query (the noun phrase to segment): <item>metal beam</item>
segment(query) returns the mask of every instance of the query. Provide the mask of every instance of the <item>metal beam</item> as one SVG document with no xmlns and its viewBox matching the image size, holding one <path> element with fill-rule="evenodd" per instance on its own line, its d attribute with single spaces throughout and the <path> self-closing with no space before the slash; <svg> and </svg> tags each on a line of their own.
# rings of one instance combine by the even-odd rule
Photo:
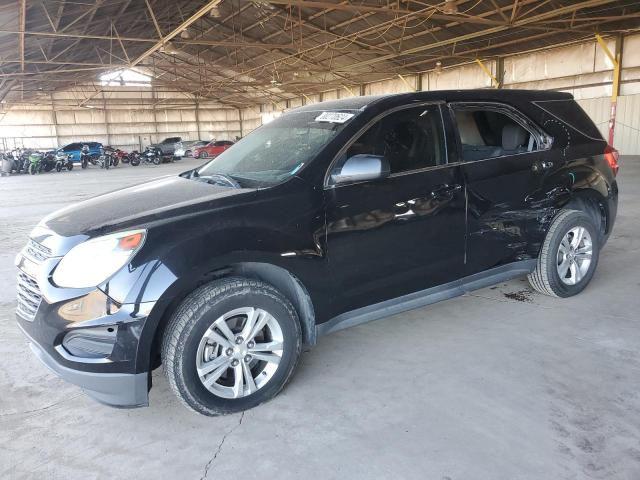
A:
<svg viewBox="0 0 640 480">
<path fill-rule="evenodd" d="M 22 36 L 30 36 L 54 38 L 65 38 L 110 41 L 117 40 L 125 42 L 144 43 L 157 43 L 159 39 L 126 36 L 71 33 L 46 32 L 5 29 L 0 29 L 0 34 L 16 34 Z M 247 42 L 231 40 L 184 39 L 180 38 L 176 38 L 171 42 L 175 44 L 194 45 L 221 47 L 228 47 L 247 48 L 251 47 L 262 48 L 293 48 L 296 46 L 291 43 L 280 43 L 276 44 L 257 41 L 253 42 Z"/>
<path fill-rule="evenodd" d="M 164 46 L 168 42 L 178 35 L 203 16 L 210 12 L 212 8 L 218 5 L 223 0 L 211 0 L 198 10 L 186 20 L 156 43 L 150 48 L 133 61 L 130 65 L 135 66 Z"/>
<path fill-rule="evenodd" d="M 24 72 L 25 60 L 25 36 L 24 32 L 26 24 L 26 0 L 20 0 L 19 7 L 19 19 L 20 31 L 21 31 L 19 39 L 19 53 L 21 69 L 21 72 Z"/>
</svg>

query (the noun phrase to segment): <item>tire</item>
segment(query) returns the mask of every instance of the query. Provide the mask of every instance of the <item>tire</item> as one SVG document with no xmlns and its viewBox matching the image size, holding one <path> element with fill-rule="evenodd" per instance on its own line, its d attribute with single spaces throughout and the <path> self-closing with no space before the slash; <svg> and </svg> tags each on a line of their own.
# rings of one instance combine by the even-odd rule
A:
<svg viewBox="0 0 640 480">
<path fill-rule="evenodd" d="M 132 158 L 130 161 L 130 165 L 135 167 L 136 166 L 140 165 L 140 160 L 136 158 Z"/>
<path fill-rule="evenodd" d="M 113 167 L 115 167 L 119 164 L 120 160 L 118 157 L 114 157 L 113 160 Z"/>
<path fill-rule="evenodd" d="M 57 172 L 61 172 L 62 168 L 62 164 L 61 163 L 57 163 L 55 167 L 55 168 Z"/>
<path fill-rule="evenodd" d="M 81 167 L 82 169 L 86 169 L 88 165 L 88 160 L 85 158 L 84 157 L 81 161 Z"/>
<path fill-rule="evenodd" d="M 73 166 L 74 166 L 72 162 L 71 162 L 69 163 L 68 163 L 66 167 L 68 171 L 69 171 L 73 170 Z"/>
<path fill-rule="evenodd" d="M 164 333 L 161 354 L 165 373 L 174 392 L 188 408 L 203 415 L 214 416 L 234 413 L 252 408 L 276 396 L 291 378 L 299 359 L 302 343 L 301 328 L 296 311 L 289 301 L 275 288 L 261 281 L 233 277 L 212 282 L 197 289 L 184 300 L 175 312 Z M 268 322 L 255 336 L 255 346 L 280 338 L 279 363 L 275 364 L 260 360 L 251 356 L 253 350 L 241 350 L 251 346 L 252 340 L 236 345 L 232 343 L 242 331 L 249 317 L 235 316 L 231 312 L 259 309 L 270 314 Z M 203 336 L 222 320 L 226 326 L 228 320 L 237 322 L 230 342 L 217 330 L 215 334 L 221 341 L 210 346 Z M 210 373 L 205 373 L 205 380 L 201 380 L 197 364 L 203 353 L 208 354 L 206 348 L 212 348 L 219 351 L 215 357 L 209 357 L 208 363 L 201 364 L 201 368 L 219 359 L 221 367 Z M 213 389 L 223 390 L 227 393 L 214 392 L 203 384 L 219 371 L 222 371 L 211 384 Z M 250 383 L 243 374 L 249 368 L 256 390 L 251 392 Z M 273 349 L 267 357 L 278 358 Z M 267 330 L 278 332 L 271 336 L 267 335 Z M 239 367 L 240 375 L 235 377 Z M 256 387 L 262 381 L 262 385 Z"/>
<path fill-rule="evenodd" d="M 204 159 L 208 158 L 208 153 L 205 151 L 200 154 L 200 158 L 204 158 Z"/>
<path fill-rule="evenodd" d="M 188 157 L 192 156 L 192 154 L 191 150 L 187 150 L 184 155 L 184 157 Z"/>
<path fill-rule="evenodd" d="M 156 156 L 157 157 L 154 157 L 153 161 L 152 161 L 155 166 L 156 164 L 156 166 L 160 164 L 161 163 L 161 159 L 160 158 Z"/>
<path fill-rule="evenodd" d="M 35 175 L 37 170 L 34 166 L 33 164 L 30 164 L 28 168 L 28 173 L 31 175 Z"/>
<path fill-rule="evenodd" d="M 594 224 L 591 216 L 584 212 L 576 210 L 562 210 L 553 220 L 544 240 L 534 271 L 527 276 L 532 287 L 539 292 L 547 295 L 564 298 L 578 294 L 587 286 L 593 276 L 598 263 L 601 240 L 598 228 Z M 576 249 L 575 241 L 579 242 Z M 572 266 L 571 258 L 575 259 Z M 581 229 L 584 233 L 580 236 Z M 584 263 L 589 260 L 588 264 Z"/>
</svg>

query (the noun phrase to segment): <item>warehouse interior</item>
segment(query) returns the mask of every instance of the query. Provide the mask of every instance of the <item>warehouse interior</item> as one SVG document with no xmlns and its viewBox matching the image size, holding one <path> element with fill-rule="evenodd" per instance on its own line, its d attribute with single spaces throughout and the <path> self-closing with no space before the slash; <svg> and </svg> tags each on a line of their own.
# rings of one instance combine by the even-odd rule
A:
<svg viewBox="0 0 640 480">
<path fill-rule="evenodd" d="M 428 479 L 640 479 L 640 326 L 638 322 L 640 241 L 640 1 L 631 0 L 0 0 L 0 151 L 51 151 L 69 144 L 97 142 L 131 153 L 175 136 L 185 141 L 237 141 L 294 108 L 349 97 L 446 90 L 550 90 L 570 93 L 620 155 L 620 201 L 616 227 L 601 254 L 598 271 L 587 291 L 564 300 L 536 294 L 521 277 L 456 298 L 328 335 L 312 348 L 305 347 L 294 380 L 273 400 L 243 413 L 209 418 L 193 414 L 175 398 L 161 368 L 153 371 L 149 409 L 113 409 L 95 402 L 42 367 L 15 321 L 16 259 L 35 225 L 52 212 L 115 190 L 199 167 L 204 160 L 190 157 L 140 168 L 122 164 L 106 172 L 96 168 L 0 178 L 0 284 L 0 398 L 0 478 L 227 478 Z"/>
</svg>

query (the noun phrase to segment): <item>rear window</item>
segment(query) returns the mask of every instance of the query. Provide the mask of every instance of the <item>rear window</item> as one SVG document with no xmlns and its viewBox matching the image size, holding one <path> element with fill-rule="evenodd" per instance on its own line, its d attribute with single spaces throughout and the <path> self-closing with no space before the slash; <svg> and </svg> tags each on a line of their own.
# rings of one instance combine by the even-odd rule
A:
<svg viewBox="0 0 640 480">
<path fill-rule="evenodd" d="M 534 102 L 536 105 L 587 137 L 597 140 L 602 140 L 603 138 L 601 133 L 588 115 L 575 100 L 550 100 L 548 101 L 542 101 Z"/>
</svg>

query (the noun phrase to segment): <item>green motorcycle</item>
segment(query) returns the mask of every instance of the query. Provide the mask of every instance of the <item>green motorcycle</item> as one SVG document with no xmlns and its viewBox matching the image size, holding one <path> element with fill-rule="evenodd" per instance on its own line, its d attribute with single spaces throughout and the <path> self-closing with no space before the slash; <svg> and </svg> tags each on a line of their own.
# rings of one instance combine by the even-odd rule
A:
<svg viewBox="0 0 640 480">
<path fill-rule="evenodd" d="M 32 152 L 28 158 L 29 163 L 28 170 L 29 174 L 34 175 L 41 172 L 43 167 L 43 154 L 40 152 Z"/>
</svg>

